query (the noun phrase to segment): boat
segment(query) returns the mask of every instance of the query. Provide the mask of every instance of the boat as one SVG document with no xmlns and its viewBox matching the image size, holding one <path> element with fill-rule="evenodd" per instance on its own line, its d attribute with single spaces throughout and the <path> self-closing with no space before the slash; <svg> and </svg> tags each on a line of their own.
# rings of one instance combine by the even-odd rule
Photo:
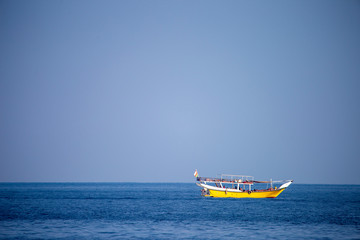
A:
<svg viewBox="0 0 360 240">
<path fill-rule="evenodd" d="M 194 175 L 196 178 L 197 182 L 196 184 L 202 188 L 202 195 L 206 197 L 231 198 L 275 198 L 281 193 L 288 187 L 292 184 L 293 180 L 287 180 L 273 181 L 271 178 L 270 181 L 260 181 L 254 180 L 253 176 L 240 175 L 222 174 L 217 178 L 204 177 L 200 177 L 196 169 Z"/>
</svg>

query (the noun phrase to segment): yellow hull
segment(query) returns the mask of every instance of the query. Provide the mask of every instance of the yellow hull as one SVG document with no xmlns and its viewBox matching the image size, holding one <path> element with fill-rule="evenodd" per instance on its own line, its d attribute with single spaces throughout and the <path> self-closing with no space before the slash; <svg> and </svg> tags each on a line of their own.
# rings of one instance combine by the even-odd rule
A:
<svg viewBox="0 0 360 240">
<path fill-rule="evenodd" d="M 226 191 L 210 190 L 209 188 L 209 195 L 206 195 L 211 197 L 228 198 L 275 198 L 285 189 L 283 189 L 268 191 L 256 192 L 258 191 L 246 192 L 232 192 Z"/>
</svg>

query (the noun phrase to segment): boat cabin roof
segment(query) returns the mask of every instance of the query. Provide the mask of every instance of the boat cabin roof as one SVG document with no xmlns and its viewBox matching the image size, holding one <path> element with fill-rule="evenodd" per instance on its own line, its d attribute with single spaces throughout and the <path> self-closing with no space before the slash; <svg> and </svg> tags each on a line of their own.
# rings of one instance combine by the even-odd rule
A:
<svg viewBox="0 0 360 240">
<path fill-rule="evenodd" d="M 245 184 L 264 183 L 276 183 L 287 182 L 291 180 L 287 180 L 273 181 L 274 180 L 266 181 L 260 181 L 254 180 L 254 177 L 252 176 L 242 175 L 222 174 L 218 178 L 204 177 L 197 177 L 197 181 L 204 182 L 215 182 L 228 183 Z"/>
</svg>

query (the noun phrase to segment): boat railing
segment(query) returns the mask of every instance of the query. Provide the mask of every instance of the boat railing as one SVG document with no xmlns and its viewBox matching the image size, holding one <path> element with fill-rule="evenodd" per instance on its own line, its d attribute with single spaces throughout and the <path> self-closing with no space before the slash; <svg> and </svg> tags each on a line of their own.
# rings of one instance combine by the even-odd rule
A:
<svg viewBox="0 0 360 240">
<path fill-rule="evenodd" d="M 254 180 L 244 179 L 234 179 L 236 178 L 231 179 L 227 178 L 228 179 L 223 178 L 219 178 L 201 177 L 197 177 L 197 181 L 204 182 L 210 182 L 233 183 L 251 184 L 255 183 L 254 182 Z"/>
<path fill-rule="evenodd" d="M 231 183 L 249 184 L 260 183 L 269 183 L 273 184 L 280 183 L 284 183 L 292 181 L 293 180 L 276 180 L 264 181 L 260 181 L 254 180 L 254 177 L 252 176 L 238 175 L 232 175 L 222 174 L 220 178 L 204 177 L 197 177 L 197 181 L 204 182 L 212 182 Z M 228 178 L 223 178 L 226 177 Z"/>
</svg>

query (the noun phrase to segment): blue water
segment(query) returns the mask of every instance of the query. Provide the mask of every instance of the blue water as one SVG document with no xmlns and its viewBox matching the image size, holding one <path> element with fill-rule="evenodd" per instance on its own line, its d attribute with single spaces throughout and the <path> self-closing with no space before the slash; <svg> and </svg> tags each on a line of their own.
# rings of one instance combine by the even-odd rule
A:
<svg viewBox="0 0 360 240">
<path fill-rule="evenodd" d="M 159 184 L 149 183 L 0 183 L 0 239 L 7 239 L 242 239 L 360 239 L 360 185 L 309 185 L 293 184 L 275 199 L 225 199 L 201 197 L 200 188 L 192 183 L 163 183 Z"/>
</svg>

